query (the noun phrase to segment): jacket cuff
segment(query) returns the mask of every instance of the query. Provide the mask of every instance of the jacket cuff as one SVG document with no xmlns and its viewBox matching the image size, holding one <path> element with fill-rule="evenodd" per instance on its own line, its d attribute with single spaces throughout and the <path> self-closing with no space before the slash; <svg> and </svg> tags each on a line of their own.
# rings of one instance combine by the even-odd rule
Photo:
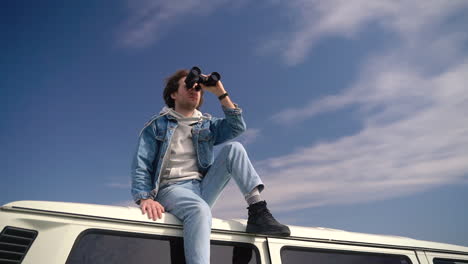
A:
<svg viewBox="0 0 468 264">
<path fill-rule="evenodd" d="M 135 194 L 133 197 L 134 200 L 137 205 L 141 204 L 140 203 L 140 200 L 143 199 L 149 199 L 149 198 L 153 199 L 152 195 L 148 192 L 142 192 Z"/>
<path fill-rule="evenodd" d="M 222 108 L 225 114 L 230 115 L 228 114 L 234 115 L 238 114 L 237 115 L 242 113 L 242 109 L 237 105 L 239 104 L 233 103 L 235 107 L 236 108 L 228 108 L 223 105 L 222 104 Z"/>
</svg>

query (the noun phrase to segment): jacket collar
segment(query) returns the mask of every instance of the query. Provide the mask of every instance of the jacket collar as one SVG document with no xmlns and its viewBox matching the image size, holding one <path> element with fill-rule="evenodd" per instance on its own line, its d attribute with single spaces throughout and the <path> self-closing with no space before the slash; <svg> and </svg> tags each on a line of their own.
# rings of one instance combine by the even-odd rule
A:
<svg viewBox="0 0 468 264">
<path fill-rule="evenodd" d="M 165 115 L 168 119 L 172 120 L 176 120 L 179 119 L 170 112 L 174 111 L 175 110 L 166 106 L 165 105 L 159 113 L 160 116 L 164 116 Z M 212 116 L 210 114 L 206 113 L 204 113 L 202 114 L 199 110 L 195 109 L 196 113 L 195 111 L 196 115 L 200 118 L 200 121 L 205 120 L 211 120 Z"/>
</svg>

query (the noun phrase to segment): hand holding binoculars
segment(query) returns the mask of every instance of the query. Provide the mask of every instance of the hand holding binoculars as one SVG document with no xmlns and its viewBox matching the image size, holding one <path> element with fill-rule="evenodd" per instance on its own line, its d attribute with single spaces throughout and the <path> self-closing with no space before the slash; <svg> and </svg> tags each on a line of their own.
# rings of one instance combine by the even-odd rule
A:
<svg viewBox="0 0 468 264">
<path fill-rule="evenodd" d="M 216 72 L 212 72 L 209 76 L 202 76 L 201 73 L 201 69 L 195 66 L 191 68 L 191 69 L 185 80 L 186 85 L 187 89 L 191 88 L 196 82 L 195 90 L 200 92 L 201 88 L 202 87 L 198 84 L 202 84 L 206 86 L 215 86 L 216 84 L 221 78 L 220 74 Z"/>
</svg>

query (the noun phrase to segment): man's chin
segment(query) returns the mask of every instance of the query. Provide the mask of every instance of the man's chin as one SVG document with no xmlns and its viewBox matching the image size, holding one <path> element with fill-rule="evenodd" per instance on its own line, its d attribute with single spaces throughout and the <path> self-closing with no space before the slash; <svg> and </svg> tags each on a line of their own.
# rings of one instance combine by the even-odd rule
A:
<svg viewBox="0 0 468 264">
<path fill-rule="evenodd" d="M 195 100 L 191 102 L 190 105 L 194 107 L 192 108 L 196 108 L 198 106 L 199 102 L 198 99 L 196 102 Z"/>
<path fill-rule="evenodd" d="M 197 108 L 198 104 L 199 103 L 187 103 L 185 106 L 186 109 L 190 109 L 193 110 Z"/>
</svg>

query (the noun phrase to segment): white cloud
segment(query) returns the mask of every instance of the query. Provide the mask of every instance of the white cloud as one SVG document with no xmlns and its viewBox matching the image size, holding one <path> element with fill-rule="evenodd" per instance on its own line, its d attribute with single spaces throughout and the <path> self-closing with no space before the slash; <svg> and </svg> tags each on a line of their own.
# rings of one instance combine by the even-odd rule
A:
<svg viewBox="0 0 468 264">
<path fill-rule="evenodd" d="M 273 116 L 272 120 L 290 125 L 301 121 L 296 118 L 301 115 L 302 120 L 351 105 L 358 107 L 363 129 L 356 134 L 348 135 L 334 141 L 304 147 L 290 154 L 264 160 L 257 163 L 257 168 L 266 183 L 265 197 L 275 211 L 289 211 L 333 204 L 349 204 L 375 201 L 408 195 L 449 184 L 466 184 L 468 179 L 468 60 L 466 51 L 467 35 L 461 25 L 444 23 L 448 18 L 459 12 L 466 11 L 468 2 L 412 1 L 290 1 L 288 5 L 294 13 L 299 14 L 297 22 L 298 28 L 286 38 L 289 42 L 275 40 L 269 45 L 268 50 L 283 49 L 286 62 L 293 64 L 300 63 L 319 40 L 331 35 L 354 37 L 369 23 L 378 23 L 385 29 L 396 33 L 400 38 L 400 44 L 368 59 L 354 84 L 340 93 L 311 101 L 307 105 L 283 110 Z M 242 211 L 231 209 L 242 207 L 243 199 L 232 199 L 238 191 L 236 185 L 229 185 L 224 197 L 215 208 L 215 212 L 224 217 L 242 217 Z"/>
<path fill-rule="evenodd" d="M 329 36 L 356 37 L 365 26 L 371 23 L 379 25 L 384 29 L 395 33 L 409 45 L 415 45 L 425 44 L 417 40 L 422 37 L 427 36 L 427 31 L 437 30 L 441 23 L 445 21 L 447 16 L 467 9 L 468 4 L 465 0 L 445 1 L 430 0 L 426 1 L 412 0 L 402 0 L 398 1 L 390 0 L 373 1 L 361 0 L 348 1 L 344 0 L 331 0 L 327 1 L 313 0 L 291 0 L 284 3 L 281 7 L 289 12 L 293 25 L 289 34 L 283 34 L 281 40 L 274 36 L 263 44 L 259 51 L 274 52 L 281 51 L 287 64 L 294 65 L 300 63 L 304 60 L 318 41 Z"/>
<path fill-rule="evenodd" d="M 253 128 L 249 129 L 247 129 L 237 140 L 243 144 L 246 145 L 253 143 L 260 135 L 261 129 Z"/>
<path fill-rule="evenodd" d="M 163 1 L 146 0 L 142 1 L 127 1 L 130 15 L 122 30 L 123 35 L 121 41 L 124 46 L 133 47 L 145 47 L 155 42 L 163 32 L 164 26 L 174 22 L 178 16 L 182 17 L 196 7 L 198 1 L 194 0 L 178 1 Z"/>
<path fill-rule="evenodd" d="M 130 181 L 126 182 L 119 181 L 119 179 L 114 179 L 104 185 L 107 186 L 105 187 L 120 189 L 130 189 L 131 187 L 131 183 Z"/>
<path fill-rule="evenodd" d="M 359 109 L 359 116 L 364 128 L 356 134 L 344 136 L 334 141 L 307 146 L 290 154 L 261 161 L 258 167 L 269 183 L 268 197 L 280 210 L 294 210 L 322 205 L 366 202 L 413 194 L 446 184 L 466 184 L 468 176 L 468 78 L 468 59 L 466 47 L 468 35 L 460 25 L 445 22 L 459 12 L 467 11 L 468 1 L 443 2 L 439 1 L 380 1 L 376 2 L 362 1 L 294 1 L 290 8 L 298 8 L 297 12 L 303 14 L 301 28 L 293 34 L 284 54 L 290 63 L 299 63 L 319 39 L 332 35 L 348 36 L 358 33 L 368 23 L 379 23 L 384 29 L 394 31 L 401 37 L 400 44 L 368 59 L 354 84 L 340 93 L 311 101 L 304 106 L 286 109 L 274 115 L 271 120 L 291 124 L 300 120 L 291 121 L 290 115 L 300 116 L 304 119 L 352 105 Z"/>
<path fill-rule="evenodd" d="M 224 4 L 230 3 L 233 8 L 239 8 L 245 5 L 245 1 L 233 2 L 226 0 L 176 0 L 172 1 L 150 0 L 133 1 L 128 0 L 127 4 L 129 16 L 119 32 L 119 40 L 122 46 L 133 48 L 143 48 L 155 43 L 175 24 L 179 23 L 193 16 L 201 16 L 208 15 Z M 194 27 L 193 22 L 186 26 Z"/>
</svg>

